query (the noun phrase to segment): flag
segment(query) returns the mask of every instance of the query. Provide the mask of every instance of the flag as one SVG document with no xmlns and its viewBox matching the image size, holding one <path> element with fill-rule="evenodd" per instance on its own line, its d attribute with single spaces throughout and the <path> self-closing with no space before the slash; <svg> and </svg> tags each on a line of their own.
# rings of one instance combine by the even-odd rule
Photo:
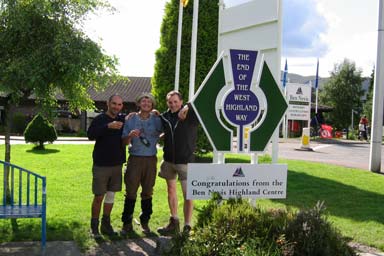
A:
<svg viewBox="0 0 384 256">
<path fill-rule="evenodd" d="M 286 84 L 288 69 L 287 63 L 287 59 L 286 58 L 284 71 L 283 75 L 283 79 L 282 81 L 283 83 L 283 88 L 285 88 Z"/>
<path fill-rule="evenodd" d="M 189 0 L 181 0 L 183 7 L 186 7 L 188 4 Z"/>
<path fill-rule="evenodd" d="M 318 89 L 318 85 L 319 75 L 318 76 L 319 68 L 319 59 L 317 59 L 317 67 L 316 74 L 315 87 L 316 91 Z"/>
</svg>

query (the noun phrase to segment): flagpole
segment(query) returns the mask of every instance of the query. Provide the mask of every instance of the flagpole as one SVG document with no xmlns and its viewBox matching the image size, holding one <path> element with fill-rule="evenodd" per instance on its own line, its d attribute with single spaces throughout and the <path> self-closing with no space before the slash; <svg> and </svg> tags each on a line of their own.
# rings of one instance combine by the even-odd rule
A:
<svg viewBox="0 0 384 256">
<path fill-rule="evenodd" d="M 319 59 L 317 59 L 317 63 L 316 76 L 315 84 L 316 96 L 315 114 L 319 113 L 318 112 L 318 85 L 319 73 L 318 75 L 319 71 Z"/>
<path fill-rule="evenodd" d="M 179 3 L 179 9 L 178 26 L 177 45 L 176 57 L 175 78 L 174 90 L 177 91 L 179 91 L 179 82 L 180 64 L 181 47 L 182 29 L 183 11 L 183 5 L 181 0 Z"/>
<path fill-rule="evenodd" d="M 318 111 L 318 90 L 316 87 L 316 101 L 315 112 L 317 115 Z"/>
<path fill-rule="evenodd" d="M 197 38 L 198 20 L 198 16 L 199 0 L 194 0 L 193 11 L 192 33 L 191 46 L 191 54 L 190 69 L 189 98 L 188 98 L 190 102 L 194 95 L 195 79 L 196 59 Z"/>
</svg>

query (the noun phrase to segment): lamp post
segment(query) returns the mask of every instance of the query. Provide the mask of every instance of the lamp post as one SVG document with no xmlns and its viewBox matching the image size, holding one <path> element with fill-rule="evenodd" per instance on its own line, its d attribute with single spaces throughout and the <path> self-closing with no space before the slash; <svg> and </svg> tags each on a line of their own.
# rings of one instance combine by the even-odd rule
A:
<svg viewBox="0 0 384 256">
<path fill-rule="evenodd" d="M 351 115 L 351 135 L 354 131 L 354 113 L 357 114 L 358 114 L 358 111 L 357 111 L 353 109 L 352 108 Z M 348 138 L 348 135 L 347 136 Z"/>
</svg>

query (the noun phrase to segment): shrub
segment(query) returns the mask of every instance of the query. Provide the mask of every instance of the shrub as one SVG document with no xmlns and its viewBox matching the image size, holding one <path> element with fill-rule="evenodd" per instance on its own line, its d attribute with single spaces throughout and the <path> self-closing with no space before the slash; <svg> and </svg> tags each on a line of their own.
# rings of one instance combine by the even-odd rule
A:
<svg viewBox="0 0 384 256">
<path fill-rule="evenodd" d="M 77 137 L 87 137 L 87 132 L 83 130 L 79 130 L 76 134 Z"/>
<path fill-rule="evenodd" d="M 298 213 L 295 219 L 291 222 L 289 224 L 286 231 L 286 240 L 294 242 L 294 255 L 328 256 L 337 255 L 355 255 L 352 249 L 347 244 L 346 239 L 342 237 L 338 230 L 334 228 L 323 214 L 325 208 L 323 202 L 318 202 L 314 208 L 307 210 L 303 210 Z"/>
<path fill-rule="evenodd" d="M 55 129 L 53 125 L 46 119 L 39 114 L 37 114 L 27 126 L 24 133 L 24 137 L 26 142 L 28 143 L 30 142 L 36 144 L 36 149 L 44 149 L 44 142 L 49 142 L 51 143 L 57 139 L 57 134 Z"/>
<path fill-rule="evenodd" d="M 324 210 L 323 204 L 318 204 L 312 209 L 295 213 L 281 209 L 263 210 L 252 206 L 246 201 L 239 199 L 222 200 L 217 194 L 199 211 L 197 223 L 190 235 L 183 233 L 172 238 L 170 246 L 162 252 L 166 255 L 239 255 L 276 256 L 281 255 L 285 256 L 348 255 L 356 255 L 342 237 L 322 215 Z"/>
<path fill-rule="evenodd" d="M 282 232 L 283 225 L 280 224 L 287 218 L 276 217 L 276 212 L 264 211 L 253 207 L 247 202 L 240 199 L 231 199 L 223 202 L 218 195 L 214 195 L 214 197 L 199 213 L 196 227 L 189 238 L 186 234 L 182 234 L 173 238 L 170 249 L 163 254 L 168 255 L 256 255 L 264 255 L 266 256 L 281 255 L 281 247 L 275 242 Z M 285 216 L 285 212 L 279 211 L 280 216 Z"/>
</svg>

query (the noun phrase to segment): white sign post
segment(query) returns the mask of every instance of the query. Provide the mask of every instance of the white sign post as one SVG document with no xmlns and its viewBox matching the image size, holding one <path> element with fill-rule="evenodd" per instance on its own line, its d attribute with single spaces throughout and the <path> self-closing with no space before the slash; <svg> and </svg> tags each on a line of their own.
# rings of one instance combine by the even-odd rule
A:
<svg viewBox="0 0 384 256">
<path fill-rule="evenodd" d="M 280 20 L 281 14 L 281 0 L 254 0 L 247 3 L 226 9 L 221 5 L 219 16 L 219 35 L 218 42 L 219 56 L 193 98 L 191 103 L 201 123 L 214 150 L 214 164 L 188 164 L 187 193 L 187 199 L 210 199 L 213 192 L 218 192 L 224 198 L 286 198 L 287 164 L 277 165 L 277 150 L 273 150 L 272 161 L 275 164 L 257 165 L 256 152 L 264 152 L 271 139 L 277 143 L 277 132 L 278 126 L 288 106 L 280 87 L 276 81 L 280 81 L 280 42 L 281 32 Z M 251 153 L 251 164 L 225 164 L 225 152 L 240 153 Z M 237 129 L 236 136 L 228 124 Z"/>
</svg>

